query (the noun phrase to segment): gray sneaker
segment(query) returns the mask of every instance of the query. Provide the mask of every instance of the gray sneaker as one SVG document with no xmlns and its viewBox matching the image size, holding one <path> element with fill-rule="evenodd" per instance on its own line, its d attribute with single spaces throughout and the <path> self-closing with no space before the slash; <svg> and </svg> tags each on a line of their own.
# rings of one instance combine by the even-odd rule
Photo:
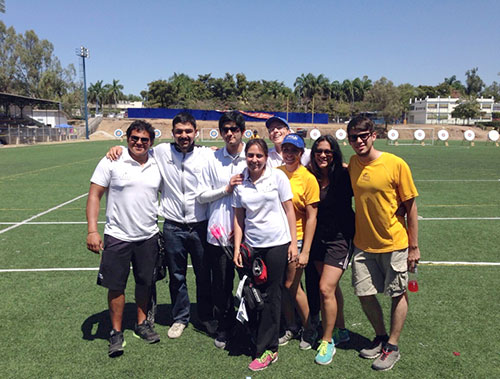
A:
<svg viewBox="0 0 500 379">
<path fill-rule="evenodd" d="M 386 371 L 392 369 L 395 364 L 401 357 L 399 350 L 395 351 L 396 350 L 386 350 L 384 347 L 379 357 L 373 362 L 372 367 L 374 370 L 381 371 Z"/>
<path fill-rule="evenodd" d="M 308 350 L 312 348 L 312 347 L 316 342 L 318 335 L 316 329 L 308 329 L 303 331 L 299 345 L 300 350 Z"/>
<path fill-rule="evenodd" d="M 144 321 L 144 322 L 140 324 L 136 324 L 134 330 L 134 336 L 138 338 L 142 339 L 151 344 L 156 343 L 160 341 L 160 337 L 158 333 L 154 330 L 153 325 L 147 320 Z"/>
<path fill-rule="evenodd" d="M 361 349 L 360 353 L 359 354 L 362 358 L 369 359 L 373 359 L 378 357 L 382 352 L 382 350 L 384 346 L 388 339 L 388 337 L 384 338 L 376 337 L 371 343 L 368 347 Z"/>
<path fill-rule="evenodd" d="M 113 329 L 110 334 L 108 356 L 114 358 L 122 355 L 124 351 L 124 345 L 125 347 L 126 343 L 124 340 L 123 332 L 121 331 L 117 331 Z"/>
<path fill-rule="evenodd" d="M 284 335 L 278 339 L 279 346 L 283 346 L 287 344 L 288 344 L 289 341 L 298 337 L 298 332 L 294 332 L 290 330 L 286 330 Z"/>
</svg>

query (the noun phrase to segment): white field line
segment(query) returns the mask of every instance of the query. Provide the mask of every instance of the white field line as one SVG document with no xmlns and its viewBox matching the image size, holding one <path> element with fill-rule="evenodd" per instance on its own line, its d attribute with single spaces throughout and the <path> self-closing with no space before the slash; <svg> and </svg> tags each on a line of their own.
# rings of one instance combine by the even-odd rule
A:
<svg viewBox="0 0 500 379">
<path fill-rule="evenodd" d="M 0 273 L 25 272 L 55 272 L 88 271 L 98 271 L 99 268 L 44 268 L 22 269 L 0 269 Z M 463 266 L 500 266 L 500 262 L 470 262 L 436 261 L 420 261 L 419 265 L 449 266 L 454 266 L 458 265 Z M 188 265 L 188 268 L 192 268 L 192 265 Z"/>
<path fill-rule="evenodd" d="M 500 182 L 500 179 L 416 179 L 413 181 L 418 182 Z"/>
<path fill-rule="evenodd" d="M 446 266 L 451 265 L 476 266 L 500 266 L 500 262 L 469 262 L 461 261 L 463 262 L 443 261 L 419 261 L 419 266 L 420 264 L 427 265 L 437 265 Z"/>
<path fill-rule="evenodd" d="M 59 222 L 56 221 L 52 222 L 31 222 L 23 221 L 22 223 L 14 222 L 0 222 L 0 225 L 22 225 L 20 224 L 27 225 L 78 225 L 87 224 L 87 222 L 83 221 Z M 418 216 L 418 221 L 447 221 L 452 220 L 450 221 L 457 220 L 500 220 L 500 217 L 449 217 L 447 218 L 443 217 L 429 218 Z M 98 224 L 105 224 L 105 221 L 99 221 Z M 163 223 L 162 219 L 159 223 Z"/>
<path fill-rule="evenodd" d="M 431 218 L 427 218 L 419 216 L 418 219 L 420 221 L 439 221 L 468 220 L 500 220 L 500 217 L 451 217 L 447 218 L 439 217 Z"/>
<path fill-rule="evenodd" d="M 25 224 L 29 223 L 30 221 L 42 216 L 53 211 L 73 202 L 87 196 L 87 192 L 73 199 L 63 203 L 45 211 L 35 215 L 21 222 L 15 224 L 5 229 L 1 230 L 0 229 L 0 234 L 1 234 L 18 227 Z"/>
<path fill-rule="evenodd" d="M 22 269 L 0 269 L 0 273 L 21 272 L 55 272 L 88 271 L 97 271 L 100 269 L 97 267 L 93 268 L 44 268 Z M 192 265 L 187 265 L 188 268 L 192 268 Z"/>
</svg>

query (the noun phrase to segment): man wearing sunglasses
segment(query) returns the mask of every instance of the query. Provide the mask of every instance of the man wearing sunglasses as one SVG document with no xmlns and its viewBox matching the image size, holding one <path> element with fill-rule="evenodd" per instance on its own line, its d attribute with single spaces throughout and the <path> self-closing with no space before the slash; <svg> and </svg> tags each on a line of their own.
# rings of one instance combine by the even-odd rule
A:
<svg viewBox="0 0 500 379">
<path fill-rule="evenodd" d="M 211 285 L 210 272 L 205 261 L 205 256 L 207 225 L 207 205 L 196 201 L 197 189 L 203 166 L 213 158 L 213 151 L 209 148 L 194 145 L 197 132 L 196 120 L 192 115 L 186 112 L 179 112 L 172 121 L 172 127 L 173 143 L 161 143 L 154 148 L 154 157 L 158 164 L 162 180 L 160 189 L 161 195 L 159 214 L 165 218 L 163 229 L 163 235 L 169 272 L 169 288 L 172 301 L 172 316 L 174 322 L 167 332 L 168 338 L 179 338 L 190 320 L 190 302 L 187 285 L 188 254 L 190 255 L 195 276 L 198 317 L 206 329 L 211 328 L 213 319 L 213 307 L 210 289 Z M 111 148 L 107 155 L 111 159 L 116 159 L 122 152 L 122 146 L 116 146 Z"/>
<path fill-rule="evenodd" d="M 108 302 L 112 328 L 108 356 L 113 357 L 122 355 L 125 344 L 122 329 L 122 321 L 125 302 L 124 292 L 132 262 L 135 283 L 135 298 L 137 306 L 137 321 L 133 335 L 150 343 L 159 342 L 160 338 L 147 318 L 147 309 L 153 283 L 153 270 L 157 259 L 159 230 L 157 225 L 158 203 L 158 192 L 161 181 L 159 169 L 150 151 L 155 136 L 153 127 L 145 121 L 137 120 L 132 123 L 127 130 L 127 147 L 116 162 L 104 158 L 100 161 L 92 176 L 86 209 L 88 225 L 87 248 L 97 254 L 102 250 L 101 260 L 97 282 L 108 289 Z M 98 231 L 98 221 L 101 197 L 107 192 L 106 211 L 106 223 L 104 229 L 104 243 Z"/>
<path fill-rule="evenodd" d="M 209 231 L 212 226 L 221 226 L 228 237 L 233 232 L 233 218 L 232 195 L 234 187 L 243 182 L 242 170 L 246 167 L 246 162 L 244 149 L 245 145 L 242 140 L 245 129 L 245 121 L 243 115 L 237 111 L 231 111 L 223 114 L 219 120 L 219 130 L 225 142 L 225 147 L 216 151 L 214 157 L 203 169 L 199 187 L 198 203 L 209 204 L 209 215 L 206 256 L 212 273 L 212 288 L 215 316 L 218 321 L 218 327 L 214 343 L 217 348 L 225 348 L 227 342 L 234 324 L 235 316 L 232 291 L 233 290 L 234 270 L 233 260 L 226 256 L 222 247 L 220 247 L 216 239 Z"/>
<path fill-rule="evenodd" d="M 348 167 L 355 200 L 355 224 L 354 249 L 352 261 L 352 280 L 356 295 L 359 297 L 362 307 L 376 333 L 376 337 L 369 346 L 360 351 L 360 356 L 369 359 L 377 358 L 372 365 L 373 369 L 382 371 L 390 370 L 400 358 L 398 342 L 408 311 L 407 285 L 408 281 L 408 270 L 413 271 L 420 258 L 418 243 L 418 217 L 415 199 L 418 195 L 412 177 L 411 171 L 405 161 L 395 155 L 379 151 L 374 146 L 376 135 L 373 122 L 369 118 L 358 116 L 350 121 L 347 127 L 348 138 L 352 148 L 356 154 L 352 156 Z M 376 293 L 384 293 L 392 298 L 390 334 L 387 335 L 381 307 L 376 297 Z M 406 211 L 407 220 L 397 211 L 402 208 Z"/>
</svg>

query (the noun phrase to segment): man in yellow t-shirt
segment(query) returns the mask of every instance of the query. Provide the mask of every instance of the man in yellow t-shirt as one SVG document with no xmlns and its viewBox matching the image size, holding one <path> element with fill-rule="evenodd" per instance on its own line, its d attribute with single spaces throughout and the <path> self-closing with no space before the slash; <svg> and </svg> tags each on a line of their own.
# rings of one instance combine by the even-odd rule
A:
<svg viewBox="0 0 500 379">
<path fill-rule="evenodd" d="M 407 285 L 408 279 L 408 270 L 413 271 L 420 258 L 418 243 L 418 217 L 415 199 L 418 195 L 408 165 L 400 158 L 394 155 L 376 150 L 373 144 L 376 138 L 373 122 L 369 118 L 358 116 L 350 121 L 347 127 L 349 141 L 356 154 L 352 156 L 349 165 L 349 170 L 355 201 L 355 224 L 354 249 L 352 265 L 353 272 L 352 279 L 355 293 L 359 298 L 363 309 L 375 331 L 376 336 L 371 345 L 361 350 L 359 355 L 365 358 L 376 358 L 371 367 L 376 370 L 390 370 L 400 358 L 398 342 L 408 311 Z M 387 336 L 381 307 L 375 295 L 382 292 L 392 297 L 390 336 Z M 404 212 L 408 216 L 405 224 Z"/>
</svg>

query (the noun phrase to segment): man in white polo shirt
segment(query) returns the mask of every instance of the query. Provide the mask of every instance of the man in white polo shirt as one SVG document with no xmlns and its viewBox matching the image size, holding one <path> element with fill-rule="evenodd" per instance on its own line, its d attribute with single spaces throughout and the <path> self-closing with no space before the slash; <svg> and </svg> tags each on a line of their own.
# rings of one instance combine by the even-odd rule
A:
<svg viewBox="0 0 500 379">
<path fill-rule="evenodd" d="M 125 344 L 122 329 L 122 321 L 125 302 L 124 291 L 132 262 L 136 285 L 135 296 L 137 307 L 137 322 L 133 335 L 150 343 L 160 342 L 160 338 L 147 319 L 147 308 L 153 281 L 153 274 L 158 252 L 158 228 L 157 224 L 158 204 L 158 191 L 161 181 L 160 172 L 152 154 L 149 150 L 154 141 L 154 130 L 150 124 L 144 121 L 136 120 L 127 129 L 127 141 L 128 147 L 117 161 L 111 161 L 105 158 L 100 161 L 93 174 L 87 202 L 87 216 L 88 226 L 87 245 L 88 249 L 98 254 L 103 249 L 97 282 L 108 289 L 108 302 L 112 328 L 108 356 L 113 357 L 121 355 Z M 98 220 L 101 198 L 106 192 L 106 220 L 103 242 L 98 231 Z"/>
<path fill-rule="evenodd" d="M 218 323 L 218 327 L 214 343 L 216 347 L 224 349 L 235 321 L 235 315 L 232 291 L 234 278 L 234 266 L 232 260 L 226 256 L 223 249 L 218 243 L 216 239 L 210 232 L 211 227 L 222 227 L 228 237 L 233 231 L 233 209 L 231 203 L 233 190 L 235 186 L 242 183 L 243 176 L 241 174 L 246 165 L 244 149 L 245 145 L 242 141 L 243 134 L 245 130 L 245 121 L 243 115 L 237 111 L 231 111 L 223 114 L 219 121 L 219 130 L 225 142 L 225 147 L 215 152 L 215 157 L 204 167 L 199 185 L 199 194 L 197 198 L 200 203 L 209 203 L 209 215 L 206 256 L 212 272 L 212 289 L 214 304 L 214 313 Z"/>
<path fill-rule="evenodd" d="M 207 204 L 202 204 L 196 201 L 198 182 L 201 176 L 202 168 L 214 157 L 212 149 L 195 145 L 195 138 L 197 131 L 195 118 L 187 112 L 180 112 L 172 121 L 173 127 L 172 132 L 175 143 L 161 143 L 154 148 L 154 155 L 159 167 L 162 179 L 161 188 L 161 196 L 159 214 L 165 218 L 163 233 L 169 271 L 169 286 L 172 303 L 172 314 L 174 322 L 168 332 L 168 338 L 179 338 L 190 320 L 190 303 L 186 278 L 187 272 L 188 252 L 190 255 L 196 279 L 197 310 L 199 319 L 207 327 L 213 319 L 213 307 L 211 295 L 211 282 L 210 273 L 204 254 L 207 236 Z M 116 158 L 122 152 L 122 146 L 117 146 L 110 150 L 108 156 L 112 159 Z"/>
</svg>

